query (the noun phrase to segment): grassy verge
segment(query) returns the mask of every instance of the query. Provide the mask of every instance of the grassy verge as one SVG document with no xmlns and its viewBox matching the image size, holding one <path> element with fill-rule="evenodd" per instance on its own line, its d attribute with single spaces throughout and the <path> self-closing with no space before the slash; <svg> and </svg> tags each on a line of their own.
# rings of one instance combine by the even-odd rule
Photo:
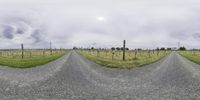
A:
<svg viewBox="0 0 200 100">
<path fill-rule="evenodd" d="M 107 58 L 99 57 L 92 55 L 91 55 L 87 53 L 80 52 L 78 51 L 79 54 L 85 57 L 90 60 L 95 62 L 96 63 L 101 65 L 104 66 L 112 68 L 129 68 L 138 67 L 148 64 L 155 62 L 161 59 L 167 55 L 166 53 L 161 53 L 161 54 L 157 56 L 147 57 L 140 57 L 142 58 L 138 57 L 137 59 L 127 60 L 124 61 L 120 60 L 114 60 Z"/>
<path fill-rule="evenodd" d="M 0 57 L 0 65 L 9 66 L 9 67 L 18 68 L 27 68 L 34 67 L 40 65 L 42 65 L 54 60 L 59 58 L 67 53 L 67 51 L 66 51 L 59 53 L 55 53 L 55 54 L 43 57 L 26 58 L 22 59 L 23 58 L 6 58 Z"/>
<path fill-rule="evenodd" d="M 191 61 L 196 62 L 194 63 L 200 64 L 200 55 L 196 53 L 195 56 L 192 52 L 186 51 L 179 51 L 179 54 Z"/>
</svg>

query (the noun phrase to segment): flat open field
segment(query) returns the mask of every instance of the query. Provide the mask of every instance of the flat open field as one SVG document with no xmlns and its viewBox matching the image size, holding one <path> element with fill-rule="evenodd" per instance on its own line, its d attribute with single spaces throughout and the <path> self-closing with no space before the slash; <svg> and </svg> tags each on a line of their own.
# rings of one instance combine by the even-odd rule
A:
<svg viewBox="0 0 200 100">
<path fill-rule="evenodd" d="M 65 50 L 52 50 L 52 52 L 49 50 L 24 50 L 23 54 L 23 58 L 22 55 L 22 51 L 20 50 L 1 50 L 0 53 L 0 65 L 3 65 L 16 68 L 25 68 L 34 67 L 36 66 L 45 64 L 62 56 L 68 52 Z"/>
<path fill-rule="evenodd" d="M 115 68 L 130 68 L 137 67 L 151 63 L 159 60 L 166 56 L 168 52 L 166 51 L 149 51 L 145 50 L 137 51 L 131 50 L 133 51 L 126 51 L 125 55 L 125 59 L 124 61 L 122 60 L 123 56 L 123 53 L 120 49 L 120 51 L 102 50 L 79 50 L 78 53 L 90 60 L 91 60 L 97 63 L 98 64 L 108 67 Z"/>
</svg>

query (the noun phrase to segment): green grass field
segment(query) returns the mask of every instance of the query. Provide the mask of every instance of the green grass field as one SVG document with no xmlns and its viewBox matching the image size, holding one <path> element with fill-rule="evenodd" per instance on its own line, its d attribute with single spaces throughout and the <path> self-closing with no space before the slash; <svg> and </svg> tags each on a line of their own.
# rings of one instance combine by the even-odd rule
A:
<svg viewBox="0 0 200 100">
<path fill-rule="evenodd" d="M 136 51 L 127 51 L 126 54 L 126 59 L 124 62 L 122 59 L 122 51 L 107 51 L 109 50 L 103 51 L 98 51 L 92 50 L 94 51 L 83 50 L 79 50 L 78 53 L 90 60 L 95 62 L 96 63 L 101 65 L 104 66 L 112 68 L 130 68 L 142 66 L 148 64 L 155 62 L 159 60 L 167 55 L 167 52 L 163 51 L 159 51 L 159 54 L 158 51 L 150 51 L 152 52 L 144 51 L 140 51 L 136 53 Z"/>
<path fill-rule="evenodd" d="M 12 51 L 0 51 L 0 65 L 9 66 L 9 67 L 18 68 L 27 68 L 34 67 L 40 65 L 42 65 L 59 58 L 60 57 L 66 54 L 69 51 L 64 50 L 60 50 L 54 51 L 53 50 L 52 55 L 49 50 L 25 50 L 24 53 L 24 57 L 22 60 L 21 53 L 19 50 L 14 50 Z"/>
<path fill-rule="evenodd" d="M 188 59 L 196 63 L 200 64 L 200 51 L 179 51 L 179 54 Z"/>
</svg>

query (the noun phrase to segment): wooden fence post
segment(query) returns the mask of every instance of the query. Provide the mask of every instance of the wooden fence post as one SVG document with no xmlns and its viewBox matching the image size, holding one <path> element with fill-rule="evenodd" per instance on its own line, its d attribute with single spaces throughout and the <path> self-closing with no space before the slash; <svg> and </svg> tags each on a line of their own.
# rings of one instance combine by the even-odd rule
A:
<svg viewBox="0 0 200 100">
<path fill-rule="evenodd" d="M 99 50 L 97 50 L 97 57 L 99 57 Z"/>
<path fill-rule="evenodd" d="M 133 59 L 137 59 L 137 55 L 138 51 L 135 51 L 135 58 Z"/>
<path fill-rule="evenodd" d="M 112 61 L 114 58 L 114 52 L 112 52 Z"/>
<path fill-rule="evenodd" d="M 45 51 L 43 49 L 43 57 L 45 57 Z"/>
<path fill-rule="evenodd" d="M 151 57 L 150 52 L 150 50 L 148 50 L 148 54 L 149 58 Z"/>
<path fill-rule="evenodd" d="M 159 54 L 159 50 L 157 50 L 157 57 Z"/>
<path fill-rule="evenodd" d="M 30 50 L 30 55 L 29 55 L 31 59 L 32 55 L 32 52 Z"/>
<path fill-rule="evenodd" d="M 22 42 L 21 47 L 22 56 L 21 54 L 23 60 L 24 56 L 24 47 Z"/>
</svg>

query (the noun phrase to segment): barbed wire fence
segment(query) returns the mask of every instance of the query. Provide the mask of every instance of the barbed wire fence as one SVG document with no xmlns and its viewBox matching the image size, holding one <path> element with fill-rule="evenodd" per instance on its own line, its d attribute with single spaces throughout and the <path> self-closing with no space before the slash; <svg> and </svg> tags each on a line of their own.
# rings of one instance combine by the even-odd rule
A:
<svg viewBox="0 0 200 100">
<path fill-rule="evenodd" d="M 35 48 L 37 49 L 26 48 L 26 44 L 23 44 L 23 43 L 19 45 L 19 48 L 11 49 L 0 49 L 0 58 L 8 58 L 19 59 L 30 58 L 45 57 L 56 54 L 61 53 L 63 53 L 67 50 L 63 48 L 52 48 L 54 47 L 52 43 L 53 42 L 49 42 L 49 49 L 48 47 L 44 48 Z"/>
</svg>

